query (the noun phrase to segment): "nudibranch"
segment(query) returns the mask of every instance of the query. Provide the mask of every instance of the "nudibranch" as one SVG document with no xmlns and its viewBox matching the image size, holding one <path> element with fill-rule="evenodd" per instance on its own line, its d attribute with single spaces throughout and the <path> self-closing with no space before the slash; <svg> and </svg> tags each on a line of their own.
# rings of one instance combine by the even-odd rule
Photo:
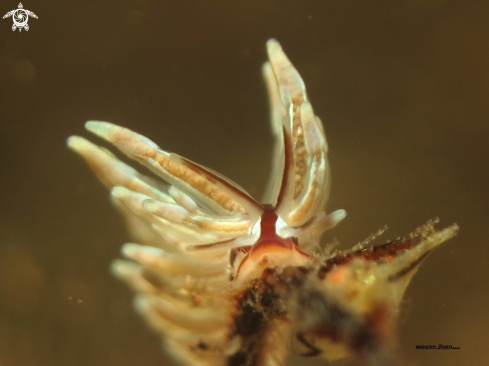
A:
<svg viewBox="0 0 489 366">
<path fill-rule="evenodd" d="M 406 287 L 422 261 L 434 248 L 455 235 L 458 229 L 456 224 L 439 231 L 434 229 L 435 221 L 429 222 L 403 238 L 373 247 L 368 240 L 342 252 L 320 244 L 321 234 L 339 223 L 347 215 L 343 209 L 326 214 L 325 207 L 329 196 L 330 170 L 327 158 L 328 148 L 321 121 L 314 113 L 302 79 L 285 54 L 277 40 L 267 42 L 269 60 L 262 68 L 269 96 L 272 130 L 275 140 L 271 178 L 261 205 L 240 186 L 212 170 L 159 148 L 154 142 L 125 128 L 106 122 L 87 121 L 86 128 L 153 172 L 160 180 L 140 174 L 107 150 L 77 136 L 70 137 L 67 145 L 83 157 L 99 178 L 111 191 L 112 201 L 122 213 L 137 244 L 130 243 L 123 246 L 122 253 L 128 260 L 115 260 L 111 271 L 136 291 L 135 307 L 151 327 L 161 335 L 165 351 L 182 365 L 243 366 L 284 365 L 289 348 L 304 356 L 331 359 L 352 356 L 367 365 L 395 365 L 395 323 L 400 302 Z"/>
</svg>

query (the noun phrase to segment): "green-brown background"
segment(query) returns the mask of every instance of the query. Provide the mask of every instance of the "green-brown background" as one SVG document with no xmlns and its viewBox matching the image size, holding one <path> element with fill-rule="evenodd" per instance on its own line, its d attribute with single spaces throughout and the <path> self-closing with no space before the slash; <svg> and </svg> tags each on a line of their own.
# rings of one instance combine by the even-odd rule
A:
<svg viewBox="0 0 489 366">
<path fill-rule="evenodd" d="M 107 120 L 130 128 L 150 137 L 160 145 L 216 170 L 238 182 L 259 198 L 267 178 L 271 149 L 265 89 L 259 71 L 265 58 L 264 43 L 270 36 L 278 39 L 303 76 L 317 114 L 322 117 L 328 137 L 333 183 L 329 210 L 344 208 L 350 213 L 344 222 L 325 236 L 325 240 L 337 237 L 344 247 L 357 243 L 386 223 L 390 228 L 384 239 L 401 236 L 431 218 L 439 216 L 443 227 L 457 221 L 461 228 L 460 235 L 434 252 L 424 264 L 406 293 L 400 324 L 400 350 L 406 365 L 484 366 L 489 356 L 488 225 L 489 89 L 489 2 L 485 0 L 431 0 L 201 1 L 99 0 L 81 1 L 29 0 L 23 4 L 40 18 L 29 20 L 30 31 L 12 32 L 11 18 L 0 21 L 0 366 L 146 366 L 171 365 L 160 351 L 159 341 L 130 308 L 131 293 L 108 274 L 108 266 L 127 237 L 121 219 L 108 202 L 108 193 L 77 156 L 64 146 L 70 134 L 84 134 L 83 125 L 87 119 Z M 442 343 L 462 347 L 457 351 L 415 351 L 415 345 Z M 15 0 L 0 0 L 0 16 L 18 6 Z M 321 362 L 291 360 L 291 364 L 316 365 Z M 337 365 L 355 365 L 345 360 Z"/>
</svg>

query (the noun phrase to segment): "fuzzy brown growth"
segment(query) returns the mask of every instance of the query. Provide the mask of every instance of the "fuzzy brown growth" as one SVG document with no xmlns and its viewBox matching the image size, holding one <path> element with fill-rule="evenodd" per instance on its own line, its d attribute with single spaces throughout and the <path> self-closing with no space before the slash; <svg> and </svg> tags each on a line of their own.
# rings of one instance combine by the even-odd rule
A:
<svg viewBox="0 0 489 366">
<path fill-rule="evenodd" d="M 381 333 L 385 322 L 392 316 L 388 307 L 381 304 L 374 306 L 366 313 L 361 313 L 354 311 L 343 303 L 334 298 L 326 296 L 314 269 L 297 266 L 289 266 L 279 270 L 269 269 L 264 272 L 263 278 L 265 283 L 274 289 L 286 305 L 289 319 L 296 325 L 294 332 L 296 339 L 304 345 L 308 350 L 301 355 L 308 357 L 317 357 L 324 351 L 308 340 L 307 336 L 315 336 L 328 339 L 331 343 L 342 344 L 351 354 L 368 365 L 374 365 L 391 366 L 396 364 L 394 360 L 392 350 L 388 347 Z"/>
<path fill-rule="evenodd" d="M 320 279 L 324 279 L 327 273 L 331 271 L 335 266 L 348 264 L 356 258 L 360 258 L 369 261 L 377 261 L 382 259 L 391 260 L 401 253 L 413 247 L 415 244 L 412 239 L 406 238 L 398 240 L 392 241 L 382 245 L 360 249 L 355 251 L 349 251 L 341 252 L 323 262 L 318 271 L 318 276 Z"/>
<path fill-rule="evenodd" d="M 266 339 L 272 329 L 274 320 L 285 318 L 286 312 L 278 296 L 273 289 L 261 280 L 257 280 L 241 296 L 238 308 L 238 314 L 235 320 L 235 327 L 230 342 L 238 341 L 240 345 L 237 351 L 227 358 L 227 366 L 253 366 L 262 364 L 262 360 L 266 351 Z"/>
</svg>

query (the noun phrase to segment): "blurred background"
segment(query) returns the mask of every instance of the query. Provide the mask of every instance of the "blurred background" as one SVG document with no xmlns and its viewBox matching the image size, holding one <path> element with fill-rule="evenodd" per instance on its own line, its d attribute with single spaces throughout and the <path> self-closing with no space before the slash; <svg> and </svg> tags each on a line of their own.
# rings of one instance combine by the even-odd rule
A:
<svg viewBox="0 0 489 366">
<path fill-rule="evenodd" d="M 304 78 L 316 113 L 322 118 L 328 138 L 333 181 L 328 210 L 347 209 L 348 219 L 325 235 L 324 241 L 338 239 L 344 248 L 354 245 L 384 225 L 390 226 L 381 241 L 403 235 L 436 216 L 441 218 L 440 228 L 458 222 L 461 233 L 429 256 L 408 288 L 400 315 L 399 346 L 404 365 L 487 365 L 489 333 L 488 167 L 489 149 L 489 2 L 481 0 L 367 0 L 264 0 L 242 1 L 220 0 L 184 1 L 126 0 L 48 1 L 30 0 L 22 4 L 39 17 L 29 19 L 30 31 L 12 32 L 12 18 L 0 22 L 0 366 L 145 366 L 172 365 L 160 350 L 159 338 L 148 330 L 131 308 L 132 293 L 108 274 L 109 263 L 118 256 L 121 244 L 129 240 L 120 217 L 108 201 L 108 193 L 79 158 L 65 147 L 66 138 L 73 134 L 88 136 L 82 125 L 90 119 L 114 122 L 147 136 L 163 147 L 212 168 L 236 181 L 259 198 L 267 180 L 272 150 L 265 87 L 260 74 L 261 64 L 266 60 L 265 41 L 275 36 Z M 292 359 L 289 365 L 355 365 L 353 361 L 326 362 Z M 415 344 L 440 344 L 456 345 L 460 350 L 415 350 Z M 0 0 L 0 15 L 17 8 L 17 1 Z"/>
</svg>

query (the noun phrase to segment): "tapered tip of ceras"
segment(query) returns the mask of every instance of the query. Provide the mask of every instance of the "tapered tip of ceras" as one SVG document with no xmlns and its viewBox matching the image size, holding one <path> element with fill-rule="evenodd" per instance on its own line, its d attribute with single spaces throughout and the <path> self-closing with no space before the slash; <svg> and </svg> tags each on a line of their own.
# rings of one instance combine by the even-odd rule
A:
<svg viewBox="0 0 489 366">
<path fill-rule="evenodd" d="M 70 136 L 67 140 L 67 146 L 72 150 L 85 157 L 87 156 L 91 156 L 95 154 L 97 150 L 101 149 L 96 145 L 92 143 L 84 138 L 79 136 Z"/>
<path fill-rule="evenodd" d="M 160 149 L 155 143 L 145 137 L 125 128 L 107 122 L 89 121 L 85 123 L 85 128 L 99 137 L 113 144 L 117 147 L 124 153 L 130 157 L 151 155 L 154 149 Z M 78 136 L 70 136 L 67 141 L 68 147 L 81 155 L 88 160 L 92 160 L 96 158 L 102 158 L 102 155 L 108 154 L 114 156 L 107 150 L 103 149 L 83 138 Z"/>
<path fill-rule="evenodd" d="M 111 152 L 94 144 L 82 137 L 78 136 L 70 136 L 67 141 L 67 146 L 82 157 L 106 186 L 110 188 L 116 184 L 129 179 L 135 174 L 134 169 L 118 160 Z"/>
<path fill-rule="evenodd" d="M 147 138 L 126 128 L 124 128 L 108 122 L 94 121 L 88 121 L 85 125 L 86 129 L 105 140 L 113 144 L 117 147 L 124 153 L 130 157 L 137 155 L 146 156 L 152 154 L 153 149 L 160 149 L 154 142 Z"/>
<path fill-rule="evenodd" d="M 346 210 L 342 209 L 339 209 L 329 214 L 328 217 L 330 224 L 331 225 L 327 228 L 332 228 L 334 227 L 345 218 L 346 218 L 347 214 Z"/>
<path fill-rule="evenodd" d="M 274 51 L 283 52 L 282 47 L 278 41 L 274 38 L 270 38 L 267 42 L 267 50 L 269 53 Z"/>
<path fill-rule="evenodd" d="M 68 147 L 73 150 L 76 150 L 77 143 L 78 143 L 80 139 L 82 139 L 81 137 L 77 136 L 70 136 L 67 140 L 66 142 Z"/>
<path fill-rule="evenodd" d="M 124 128 L 115 125 L 108 122 L 96 121 L 87 121 L 85 124 L 85 128 L 89 131 L 104 139 L 109 140 L 112 135 L 117 131 L 119 131 Z"/>
<path fill-rule="evenodd" d="M 295 104 L 299 104 L 307 100 L 305 85 L 300 75 L 287 57 L 278 41 L 271 39 L 267 43 L 267 52 L 279 89 L 283 104 L 286 106 Z"/>
</svg>

